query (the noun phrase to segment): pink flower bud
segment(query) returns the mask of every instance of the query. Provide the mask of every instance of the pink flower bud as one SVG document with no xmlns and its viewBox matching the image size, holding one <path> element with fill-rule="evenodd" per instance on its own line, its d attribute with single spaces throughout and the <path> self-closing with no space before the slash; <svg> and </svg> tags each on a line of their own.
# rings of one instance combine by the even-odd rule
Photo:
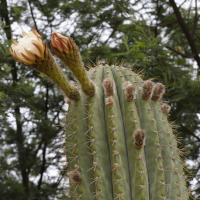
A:
<svg viewBox="0 0 200 200">
<path fill-rule="evenodd" d="M 79 54 L 78 48 L 74 41 L 73 41 L 68 37 L 66 37 L 59 33 L 55 31 L 52 33 L 51 42 L 50 44 L 52 49 L 56 55 L 62 55 L 64 53 L 68 53 L 66 54 L 71 53 L 76 53 L 78 52 Z"/>
</svg>

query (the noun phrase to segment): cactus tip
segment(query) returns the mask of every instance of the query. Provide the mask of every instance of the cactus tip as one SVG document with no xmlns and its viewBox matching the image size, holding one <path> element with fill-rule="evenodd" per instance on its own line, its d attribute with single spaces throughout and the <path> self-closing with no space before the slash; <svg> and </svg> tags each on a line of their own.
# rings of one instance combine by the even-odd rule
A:
<svg viewBox="0 0 200 200">
<path fill-rule="evenodd" d="M 75 86 L 71 85 L 71 93 L 68 94 L 68 98 L 71 100 L 76 101 L 80 99 L 80 94 L 78 90 Z"/>
<path fill-rule="evenodd" d="M 82 90 L 86 96 L 91 97 L 94 95 L 95 95 L 96 91 L 96 89 L 94 83 L 90 81 L 88 84 L 82 85 Z"/>
</svg>

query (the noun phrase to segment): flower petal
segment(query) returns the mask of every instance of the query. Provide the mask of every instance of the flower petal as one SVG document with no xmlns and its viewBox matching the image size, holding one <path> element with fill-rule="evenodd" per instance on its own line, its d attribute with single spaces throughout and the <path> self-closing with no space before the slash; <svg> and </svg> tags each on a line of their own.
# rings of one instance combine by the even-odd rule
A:
<svg viewBox="0 0 200 200">
<path fill-rule="evenodd" d="M 42 43 L 37 39 L 32 39 L 31 42 L 33 42 L 38 45 L 38 46 L 43 52 L 44 48 L 44 45 L 42 41 Z"/>
<path fill-rule="evenodd" d="M 29 32 L 28 34 L 29 38 L 33 38 L 37 39 L 37 37 L 33 32 Z"/>
<path fill-rule="evenodd" d="M 33 32 L 35 36 L 40 37 L 42 36 L 36 31 L 35 26 L 33 26 L 33 27 Z"/>
<path fill-rule="evenodd" d="M 28 34 L 24 31 L 22 31 L 22 35 L 25 36 Z"/>
<path fill-rule="evenodd" d="M 38 44 L 33 41 L 32 41 L 32 44 L 36 47 L 37 51 L 31 52 L 37 55 L 37 56 L 39 56 L 39 57 L 43 57 L 43 53 L 39 46 L 38 46 Z M 37 52 L 38 51 L 38 52 Z"/>
<path fill-rule="evenodd" d="M 63 51 L 68 53 L 70 49 L 67 44 L 66 46 L 64 43 L 61 43 L 62 49 Z"/>
<path fill-rule="evenodd" d="M 22 61 L 18 60 L 16 60 L 16 58 L 12 51 L 9 49 L 9 53 L 10 52 L 13 59 L 14 60 L 17 62 L 22 63 Z"/>
<path fill-rule="evenodd" d="M 45 48 L 42 38 L 42 37 L 43 36 L 38 33 L 37 32 L 33 26 L 33 32 L 29 31 L 31 32 L 27 33 L 23 31 L 22 32 L 23 37 L 20 38 L 16 41 L 12 39 L 13 43 L 10 48 L 10 51 L 13 58 L 20 59 L 16 61 L 32 65 L 33 64 L 38 60 L 39 61 L 44 58 L 44 54 Z"/>
<path fill-rule="evenodd" d="M 13 39 L 12 38 L 12 42 L 16 45 L 19 43 Z"/>
<path fill-rule="evenodd" d="M 34 64 L 35 62 L 35 60 L 29 59 L 31 58 L 25 55 L 26 54 L 21 53 L 22 55 L 28 62 L 25 63 L 30 64 Z"/>
<path fill-rule="evenodd" d="M 25 47 L 24 49 L 26 53 L 31 59 L 35 60 L 35 58 L 34 54 L 33 54 Z"/>
<path fill-rule="evenodd" d="M 17 45 L 13 44 L 12 43 L 11 48 L 13 50 L 14 52 L 14 50 Z"/>
<path fill-rule="evenodd" d="M 30 64 L 28 60 L 27 60 L 22 56 L 21 52 L 17 51 L 19 52 L 14 51 L 15 57 L 19 59 L 21 62 L 25 63 L 29 63 Z"/>
</svg>

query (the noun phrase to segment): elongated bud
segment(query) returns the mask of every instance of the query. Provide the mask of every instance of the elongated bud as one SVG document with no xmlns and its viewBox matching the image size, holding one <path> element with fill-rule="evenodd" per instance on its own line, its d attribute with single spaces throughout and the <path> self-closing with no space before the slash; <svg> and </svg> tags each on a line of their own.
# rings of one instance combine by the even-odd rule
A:
<svg viewBox="0 0 200 200">
<path fill-rule="evenodd" d="M 143 99 L 148 101 L 149 100 L 151 99 L 153 92 L 154 87 L 154 83 L 153 82 L 148 80 L 149 81 L 145 81 L 142 87 L 142 97 Z"/>
<path fill-rule="evenodd" d="M 90 81 L 86 73 L 83 63 L 81 59 L 80 53 L 78 48 L 74 41 L 70 38 L 64 36 L 59 33 L 54 31 L 52 35 L 51 42 L 50 44 L 52 49 L 57 56 L 62 60 L 65 65 L 69 68 L 80 83 L 82 87 L 83 92 L 88 96 L 90 97 L 94 95 L 95 93 L 95 88 L 94 84 Z"/>
<path fill-rule="evenodd" d="M 157 101 L 159 101 L 162 97 L 165 92 L 165 86 L 164 85 L 160 83 L 156 83 L 154 87 L 153 95 L 152 96 L 152 100 Z"/>
<path fill-rule="evenodd" d="M 31 66 L 37 70 L 38 71 L 43 73 L 48 77 L 61 88 L 64 94 L 71 100 L 77 100 L 81 97 L 80 96 L 78 89 L 74 86 L 69 84 L 61 69 L 58 66 L 52 55 L 49 50 L 46 44 L 43 43 L 43 41 L 42 36 L 38 33 L 37 32 L 33 26 L 33 32 L 29 32 L 29 33 L 22 32 L 23 36 L 23 37 L 18 39 L 18 42 L 14 40 L 13 39 L 13 44 L 11 45 L 10 52 L 14 60 L 21 63 Z"/>
</svg>

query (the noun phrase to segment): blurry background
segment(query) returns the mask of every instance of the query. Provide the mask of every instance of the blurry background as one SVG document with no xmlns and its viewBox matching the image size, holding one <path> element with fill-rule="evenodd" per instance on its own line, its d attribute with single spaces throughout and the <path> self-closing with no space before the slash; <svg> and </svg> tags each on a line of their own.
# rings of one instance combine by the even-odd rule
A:
<svg viewBox="0 0 200 200">
<path fill-rule="evenodd" d="M 171 105 L 170 119 L 173 123 L 175 131 L 177 131 L 179 139 L 179 148 L 184 148 L 185 154 L 181 153 L 189 185 L 195 198 L 200 197 L 200 131 L 200 78 L 200 2 L 194 0 L 79 0 L 0 0 L 0 126 L 0 200 L 50 200 L 67 199 L 67 180 L 64 176 L 66 163 L 64 154 L 62 157 L 64 138 L 64 117 L 68 107 L 64 103 L 64 99 L 57 87 L 44 76 L 31 68 L 13 61 L 8 50 L 11 43 L 11 38 L 17 39 L 23 31 L 31 31 L 33 24 L 38 31 L 42 33 L 44 41 L 49 44 L 51 33 L 55 30 L 74 39 L 80 49 L 84 63 L 93 62 L 103 59 L 112 63 L 120 64 L 122 62 L 128 66 L 134 65 L 134 70 L 142 73 L 144 79 L 154 78 L 154 82 L 160 82 L 166 85 L 166 92 L 163 99 Z M 65 72 L 70 76 L 69 72 Z"/>
</svg>

